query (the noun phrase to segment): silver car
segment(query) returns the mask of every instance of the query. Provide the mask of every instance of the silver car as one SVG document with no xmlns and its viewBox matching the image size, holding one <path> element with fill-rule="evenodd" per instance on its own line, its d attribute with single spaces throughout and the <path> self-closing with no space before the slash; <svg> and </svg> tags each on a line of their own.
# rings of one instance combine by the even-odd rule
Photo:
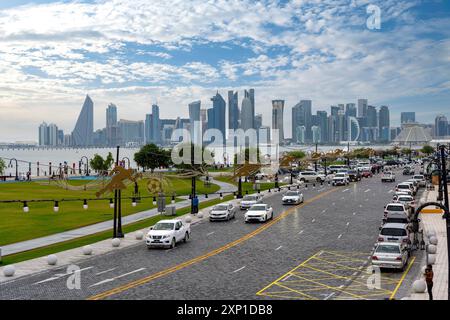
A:
<svg viewBox="0 0 450 320">
<path fill-rule="evenodd" d="M 229 203 L 228 204 L 224 203 L 226 204 L 219 204 L 213 207 L 211 210 L 209 215 L 210 221 L 227 220 L 233 219 L 235 218 L 236 208 L 233 204 Z"/>
<path fill-rule="evenodd" d="M 404 269 L 408 262 L 409 252 L 407 246 L 401 243 L 393 242 L 383 242 L 376 244 L 374 253 L 373 253 L 371 261 L 373 266 L 377 266 L 381 268 L 388 268 L 404 270 Z"/>
<path fill-rule="evenodd" d="M 380 228 L 380 233 L 378 237 L 378 242 L 396 242 L 401 243 L 405 245 L 409 248 L 411 246 L 410 235 L 409 229 L 407 224 L 399 223 L 387 223 Z"/>
</svg>

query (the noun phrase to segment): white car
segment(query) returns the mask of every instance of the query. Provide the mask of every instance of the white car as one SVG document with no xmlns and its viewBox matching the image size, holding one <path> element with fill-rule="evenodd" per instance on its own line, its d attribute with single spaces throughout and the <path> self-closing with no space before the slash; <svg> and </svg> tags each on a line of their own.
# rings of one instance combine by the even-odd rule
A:
<svg viewBox="0 0 450 320">
<path fill-rule="evenodd" d="M 236 209 L 233 204 L 229 203 L 223 203 L 225 204 L 220 204 L 216 205 L 210 210 L 209 217 L 210 221 L 224 220 L 228 220 L 236 218 L 235 217 Z"/>
<path fill-rule="evenodd" d="M 185 224 L 182 220 L 178 219 L 173 219 L 171 220 L 161 220 L 151 227 L 147 235 L 146 239 L 146 243 L 148 248 L 159 247 L 174 248 L 178 242 L 182 241 L 187 242 L 191 235 L 190 224 Z"/>
<path fill-rule="evenodd" d="M 332 184 L 333 186 L 342 185 L 348 185 L 350 180 L 348 174 L 340 172 L 335 174 L 332 180 Z"/>
<path fill-rule="evenodd" d="M 415 190 L 413 185 L 408 183 L 401 183 L 397 185 L 395 191 L 396 191 L 410 190 L 414 196 L 415 194 Z"/>
<path fill-rule="evenodd" d="M 412 179 L 418 182 L 418 185 L 421 187 L 425 187 L 426 185 L 426 180 L 424 176 L 425 175 L 414 175 Z"/>
<path fill-rule="evenodd" d="M 298 180 L 304 182 L 324 182 L 326 178 L 325 175 L 319 173 L 314 171 L 304 171 L 299 173 L 297 177 Z"/>
<path fill-rule="evenodd" d="M 377 266 L 381 268 L 390 268 L 403 270 L 407 264 L 409 255 L 407 246 L 403 243 L 391 242 L 383 242 L 381 243 L 377 243 L 371 260 L 373 266 Z"/>
<path fill-rule="evenodd" d="M 411 245 L 409 227 L 408 229 L 408 224 L 398 223 L 385 223 L 380 229 L 380 233 L 378 237 L 378 243 L 385 242 L 394 242 L 401 243 L 407 246 L 409 250 Z"/>
<path fill-rule="evenodd" d="M 383 172 L 382 176 L 381 177 L 381 182 L 387 182 L 387 181 L 391 182 L 395 182 L 395 180 L 396 178 L 394 173 L 393 172 L 387 171 L 388 172 Z"/>
<path fill-rule="evenodd" d="M 273 209 L 270 205 L 266 204 L 256 204 L 249 208 L 249 209 L 245 214 L 245 223 L 247 223 L 252 221 L 265 222 L 273 218 Z"/>
<path fill-rule="evenodd" d="M 240 208 L 241 210 L 245 210 L 249 209 L 252 205 L 256 204 L 261 203 L 262 199 L 262 196 L 257 194 L 253 195 L 245 195 L 241 201 L 240 204 Z"/>
<path fill-rule="evenodd" d="M 406 209 L 410 210 L 412 213 L 414 209 L 415 211 L 415 201 L 413 197 L 409 195 L 398 195 L 395 201 L 395 202 L 404 204 Z"/>
<path fill-rule="evenodd" d="M 298 204 L 303 203 L 304 199 L 303 194 L 299 191 L 288 191 L 282 198 L 283 205 L 284 204 Z"/>
<path fill-rule="evenodd" d="M 390 203 L 386 205 L 384 209 L 384 218 L 386 218 L 389 213 L 403 213 L 408 216 L 409 214 L 408 210 L 407 209 L 403 203 Z"/>
</svg>

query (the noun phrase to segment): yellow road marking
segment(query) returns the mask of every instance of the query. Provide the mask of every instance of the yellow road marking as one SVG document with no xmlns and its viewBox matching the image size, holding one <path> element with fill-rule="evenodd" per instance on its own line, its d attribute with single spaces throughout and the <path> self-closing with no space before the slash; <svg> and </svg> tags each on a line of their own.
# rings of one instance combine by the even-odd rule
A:
<svg viewBox="0 0 450 320">
<path fill-rule="evenodd" d="M 216 255 L 238 245 L 239 244 L 255 236 L 260 233 L 298 209 L 319 199 L 329 194 L 341 189 L 342 188 L 335 188 L 322 193 L 308 200 L 306 200 L 301 204 L 285 211 L 281 214 L 270 221 L 265 223 L 264 225 L 256 229 L 252 232 L 236 240 L 205 254 L 169 268 L 158 272 L 151 275 L 131 282 L 92 296 L 87 299 L 90 300 L 96 300 L 103 299 L 149 282 L 156 279 L 167 275 L 187 267 Z"/>
<path fill-rule="evenodd" d="M 416 258 L 417 257 L 413 257 L 410 263 L 405 271 L 402 276 L 400 280 L 389 299 L 390 300 L 392 300 L 395 296 L 398 290 L 403 282 L 405 278 L 412 266 Z"/>
<path fill-rule="evenodd" d="M 311 299 L 312 300 L 318 300 L 318 299 L 314 297 L 301 292 L 301 291 L 296 290 L 285 286 L 279 283 L 276 283 L 277 286 L 287 289 L 291 290 L 291 291 L 299 294 L 303 296 L 305 296 Z M 270 295 L 270 292 L 269 293 Z"/>
</svg>

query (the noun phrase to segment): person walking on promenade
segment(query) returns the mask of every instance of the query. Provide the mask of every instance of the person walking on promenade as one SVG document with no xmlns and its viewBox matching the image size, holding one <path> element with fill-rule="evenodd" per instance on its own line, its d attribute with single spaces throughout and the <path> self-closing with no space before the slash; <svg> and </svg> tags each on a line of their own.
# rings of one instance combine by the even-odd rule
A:
<svg viewBox="0 0 450 320">
<path fill-rule="evenodd" d="M 433 289 L 433 278 L 434 274 L 432 269 L 432 265 L 430 264 L 426 267 L 424 275 L 426 283 L 429 296 L 429 300 L 433 300 L 432 287 Z"/>
</svg>

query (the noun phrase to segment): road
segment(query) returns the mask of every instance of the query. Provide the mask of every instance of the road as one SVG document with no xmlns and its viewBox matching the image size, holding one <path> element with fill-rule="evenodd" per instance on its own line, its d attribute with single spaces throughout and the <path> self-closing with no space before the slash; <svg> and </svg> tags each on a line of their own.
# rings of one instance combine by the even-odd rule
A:
<svg viewBox="0 0 450 320">
<path fill-rule="evenodd" d="M 273 193 L 264 200 L 273 205 L 275 215 L 273 220 L 264 224 L 244 224 L 242 212 L 234 221 L 213 223 L 205 221 L 192 226 L 192 236 L 189 242 L 170 250 L 148 250 L 144 244 L 126 248 L 103 255 L 93 257 L 80 263 L 81 289 L 68 289 L 66 280 L 74 278 L 66 270 L 66 266 L 50 271 L 10 281 L 0 285 L 0 299 L 259 299 L 376 299 L 399 298 L 406 294 L 414 275 L 418 272 L 420 257 L 411 259 L 411 264 L 406 272 L 389 272 L 381 274 L 381 288 L 368 288 L 366 280 L 374 278 L 366 271 L 373 246 L 378 234 L 383 212 L 383 205 L 392 199 L 392 189 L 396 183 L 381 183 L 379 175 L 345 187 L 334 187 L 327 185 L 313 187 L 310 183 L 307 189 L 301 189 L 305 197 L 305 204 L 290 207 L 281 205 L 281 194 Z M 405 179 L 398 170 L 397 182 Z"/>
</svg>

